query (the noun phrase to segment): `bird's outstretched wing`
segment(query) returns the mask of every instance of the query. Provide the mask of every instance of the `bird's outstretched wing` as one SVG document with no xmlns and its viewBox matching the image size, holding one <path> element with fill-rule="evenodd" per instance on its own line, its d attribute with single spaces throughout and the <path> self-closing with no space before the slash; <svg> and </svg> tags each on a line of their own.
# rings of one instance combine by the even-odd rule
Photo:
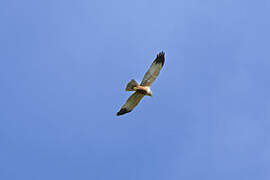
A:
<svg viewBox="0 0 270 180">
<path fill-rule="evenodd" d="M 145 95 L 139 92 L 136 92 L 134 93 L 130 96 L 126 102 L 121 108 L 119 112 L 118 111 L 117 116 L 119 116 L 132 111 L 133 110 L 136 105 L 137 107 L 137 105 L 144 96 Z"/>
<path fill-rule="evenodd" d="M 163 66 L 165 61 L 164 54 L 164 52 L 162 52 L 158 54 L 156 58 L 153 62 L 148 70 L 145 74 L 141 83 L 141 86 L 151 86 L 152 84 L 155 80 Z"/>
</svg>

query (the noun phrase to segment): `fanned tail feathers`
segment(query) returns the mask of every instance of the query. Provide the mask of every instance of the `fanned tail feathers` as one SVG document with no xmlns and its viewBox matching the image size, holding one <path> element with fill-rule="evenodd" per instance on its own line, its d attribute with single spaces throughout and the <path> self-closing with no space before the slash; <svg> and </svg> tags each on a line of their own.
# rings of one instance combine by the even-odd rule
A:
<svg viewBox="0 0 270 180">
<path fill-rule="evenodd" d="M 127 85 L 125 90 L 128 91 L 135 91 L 134 88 L 138 86 L 138 84 L 133 78 Z"/>
</svg>

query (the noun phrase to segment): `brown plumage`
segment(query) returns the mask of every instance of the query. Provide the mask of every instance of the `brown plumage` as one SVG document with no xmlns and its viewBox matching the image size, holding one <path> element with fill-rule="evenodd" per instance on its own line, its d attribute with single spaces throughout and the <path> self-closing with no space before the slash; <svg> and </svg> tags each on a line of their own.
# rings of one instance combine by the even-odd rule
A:
<svg viewBox="0 0 270 180">
<path fill-rule="evenodd" d="M 141 83 L 140 84 L 140 85 L 134 80 L 133 79 L 128 83 L 126 87 L 126 91 L 135 91 L 128 99 L 124 105 L 121 108 L 117 114 L 117 116 L 125 114 L 132 111 L 138 104 L 142 98 L 146 95 L 148 96 L 152 96 L 152 92 L 150 88 L 152 84 L 155 80 L 159 74 L 164 64 L 165 60 L 164 56 L 164 52 L 162 52 L 157 55 L 157 56 L 146 73 L 145 74 Z"/>
</svg>

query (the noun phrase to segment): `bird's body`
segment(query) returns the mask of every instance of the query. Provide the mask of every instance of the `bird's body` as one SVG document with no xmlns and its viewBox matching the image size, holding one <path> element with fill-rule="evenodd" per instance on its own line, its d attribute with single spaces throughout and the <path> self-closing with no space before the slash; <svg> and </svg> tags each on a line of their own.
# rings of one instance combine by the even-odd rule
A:
<svg viewBox="0 0 270 180">
<path fill-rule="evenodd" d="M 136 87 L 134 87 L 134 90 L 137 92 L 139 92 L 143 94 L 148 96 L 152 96 L 152 92 L 149 86 L 143 86 L 139 85 Z"/>
<path fill-rule="evenodd" d="M 148 96 L 152 96 L 152 92 L 150 88 L 152 84 L 155 80 L 159 74 L 160 71 L 164 64 L 165 60 L 164 56 L 164 52 L 160 52 L 162 53 L 159 53 L 154 61 L 151 65 L 147 72 L 145 74 L 141 83 L 139 84 L 134 80 L 133 79 L 128 83 L 126 87 L 126 91 L 135 91 L 128 99 L 124 105 L 122 106 L 120 110 L 117 114 L 118 116 L 132 111 L 134 108 L 140 101 L 145 95 Z"/>
</svg>

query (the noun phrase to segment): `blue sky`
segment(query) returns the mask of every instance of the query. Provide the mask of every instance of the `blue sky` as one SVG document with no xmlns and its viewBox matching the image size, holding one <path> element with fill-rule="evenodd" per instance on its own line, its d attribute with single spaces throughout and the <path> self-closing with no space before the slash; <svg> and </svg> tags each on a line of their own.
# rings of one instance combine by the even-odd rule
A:
<svg viewBox="0 0 270 180">
<path fill-rule="evenodd" d="M 236 0 L 204 0 L 131 1 L 119 0 L 112 1 L 92 0 L 48 0 L 44 1 L 24 0 L 5 0 L 0 2 L 0 60 L 0 160 L 0 180 L 56 180 L 60 179 L 101 180 L 113 179 L 122 180 L 161 180 L 165 179 L 174 180 L 184 179 L 191 180 L 203 179 L 208 180 L 255 180 L 270 180 L 270 53 L 269 49 L 270 45 L 270 2 L 265 0 L 252 1 Z M 145 97 L 134 111 L 124 116 L 116 117 L 116 113 L 129 96 L 124 90 L 126 83 L 133 78 L 140 80 L 158 53 L 164 50 L 166 61 L 163 69 L 152 88 L 154 97 Z"/>
</svg>

